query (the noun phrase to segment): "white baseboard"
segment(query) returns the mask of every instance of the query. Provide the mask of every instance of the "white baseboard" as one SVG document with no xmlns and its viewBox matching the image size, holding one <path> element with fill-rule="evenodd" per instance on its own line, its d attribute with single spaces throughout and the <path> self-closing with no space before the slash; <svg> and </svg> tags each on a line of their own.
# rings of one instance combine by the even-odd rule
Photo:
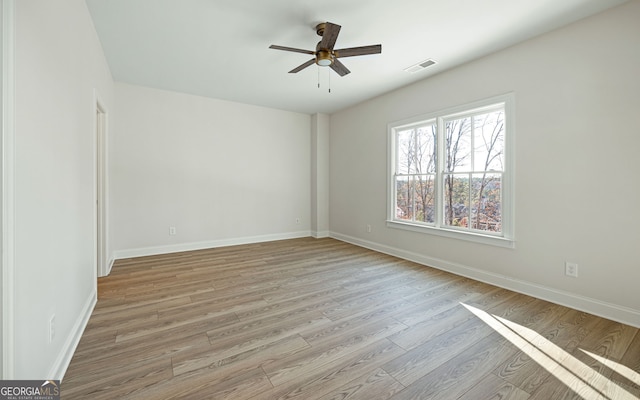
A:
<svg viewBox="0 0 640 400">
<path fill-rule="evenodd" d="M 312 236 L 310 231 L 295 232 L 280 234 L 275 234 L 235 238 L 189 243 L 132 249 L 114 251 L 112 259 L 113 260 L 164 254 L 213 248 L 272 241 L 292 239 Z"/>
<path fill-rule="evenodd" d="M 313 231 L 311 235 L 314 238 L 318 239 L 322 238 L 326 238 L 330 237 L 330 232 L 328 231 Z"/>
<path fill-rule="evenodd" d="M 108 276 L 110 273 L 112 269 L 113 265 L 115 262 L 115 258 L 111 257 L 108 263 L 107 271 L 105 276 Z"/>
<path fill-rule="evenodd" d="M 74 325 L 70 334 L 67 338 L 64 344 L 61 352 L 60 352 L 47 376 L 55 380 L 62 380 L 71 361 L 97 301 L 97 292 L 93 289 Z"/>
<path fill-rule="evenodd" d="M 112 268 L 115 261 L 115 259 L 114 258 L 110 258 L 107 263 L 106 265 L 106 269 L 105 274 L 100 275 L 99 273 L 98 278 L 108 276 L 110 273 Z"/>
<path fill-rule="evenodd" d="M 589 313 L 635 327 L 640 328 L 640 310 L 637 310 L 560 290 L 513 278 L 436 258 L 430 257 L 424 255 L 337 233 L 331 232 L 330 236 L 335 239 L 418 263 L 427 266 L 442 270 L 500 287 Z"/>
</svg>

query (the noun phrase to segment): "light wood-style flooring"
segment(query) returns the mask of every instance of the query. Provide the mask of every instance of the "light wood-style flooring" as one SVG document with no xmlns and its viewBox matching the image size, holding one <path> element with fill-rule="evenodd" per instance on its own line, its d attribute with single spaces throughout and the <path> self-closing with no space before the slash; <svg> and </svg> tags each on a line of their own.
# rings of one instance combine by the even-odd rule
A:
<svg viewBox="0 0 640 400">
<path fill-rule="evenodd" d="M 436 399 L 471 400 L 636 399 L 640 397 L 640 335 L 638 329 L 558 305 L 334 240 L 307 238 L 130 259 L 117 261 L 110 276 L 98 280 L 98 302 L 62 383 L 62 399 L 72 399 L 358 399 L 375 400 Z"/>
</svg>

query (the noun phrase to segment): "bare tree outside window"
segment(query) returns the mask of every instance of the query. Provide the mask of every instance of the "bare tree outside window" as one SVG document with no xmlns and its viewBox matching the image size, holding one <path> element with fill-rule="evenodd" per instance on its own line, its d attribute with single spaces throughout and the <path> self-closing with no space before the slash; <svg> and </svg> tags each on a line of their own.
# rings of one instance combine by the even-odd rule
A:
<svg viewBox="0 0 640 400">
<path fill-rule="evenodd" d="M 395 180 L 396 192 L 396 218 L 411 221 L 417 221 L 433 223 L 435 219 L 435 196 L 436 148 L 436 139 L 437 133 L 435 124 L 431 124 L 406 130 L 399 131 L 396 138 L 397 142 L 397 171 Z"/>
<path fill-rule="evenodd" d="M 445 123 L 445 173 L 444 177 L 445 189 L 445 225 L 458 226 L 463 226 L 468 220 L 468 212 L 469 208 L 468 199 L 468 182 L 464 180 L 464 175 L 456 174 L 459 170 L 468 170 L 471 153 L 470 149 L 471 141 L 471 118 L 462 118 Z"/>
<path fill-rule="evenodd" d="M 502 182 L 504 147 L 504 111 L 499 110 L 447 121 L 445 129 L 445 151 L 446 159 L 444 185 L 445 195 L 445 225 L 484 231 L 501 232 L 502 222 L 502 195 L 501 190 Z"/>
</svg>

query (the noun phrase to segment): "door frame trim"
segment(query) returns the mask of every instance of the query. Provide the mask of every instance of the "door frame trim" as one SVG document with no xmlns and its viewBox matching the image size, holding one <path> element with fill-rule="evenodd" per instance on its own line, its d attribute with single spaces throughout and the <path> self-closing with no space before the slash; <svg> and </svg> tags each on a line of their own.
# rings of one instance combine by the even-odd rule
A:
<svg viewBox="0 0 640 400">
<path fill-rule="evenodd" d="M 94 137 L 95 143 L 94 147 L 95 189 L 95 227 L 94 231 L 95 239 L 95 254 L 96 266 L 95 270 L 97 274 L 96 281 L 97 284 L 97 277 L 107 276 L 110 272 L 111 263 L 108 251 L 109 247 L 108 232 L 108 195 L 109 191 L 108 178 L 108 117 L 109 113 L 97 90 L 94 89 L 93 103 L 94 125 Z"/>
</svg>

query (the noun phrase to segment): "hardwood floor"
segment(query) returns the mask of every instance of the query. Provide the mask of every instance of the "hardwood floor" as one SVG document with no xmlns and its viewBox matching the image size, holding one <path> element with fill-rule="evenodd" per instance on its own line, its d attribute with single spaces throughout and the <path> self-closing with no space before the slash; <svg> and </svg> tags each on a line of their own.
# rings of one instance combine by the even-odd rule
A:
<svg viewBox="0 0 640 400">
<path fill-rule="evenodd" d="M 640 397 L 640 335 L 638 329 L 554 304 L 330 239 L 307 238 L 139 258 L 117 261 L 110 276 L 98 280 L 99 300 L 62 383 L 62 399 L 331 399 L 456 399 L 465 400 L 492 399 L 636 399 Z"/>
</svg>

